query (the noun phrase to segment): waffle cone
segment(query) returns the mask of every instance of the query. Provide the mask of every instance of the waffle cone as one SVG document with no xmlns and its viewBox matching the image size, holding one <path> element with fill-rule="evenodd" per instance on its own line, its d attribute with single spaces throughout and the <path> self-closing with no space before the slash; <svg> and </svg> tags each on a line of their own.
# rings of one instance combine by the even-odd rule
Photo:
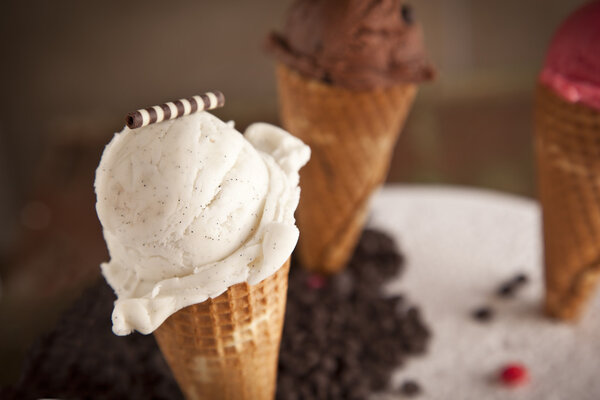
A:
<svg viewBox="0 0 600 400">
<path fill-rule="evenodd" d="M 577 319 L 593 292 L 600 278 L 600 112 L 584 105 L 569 103 L 544 86 L 539 84 L 537 91 L 536 106 L 536 147 L 540 201 L 542 206 L 545 268 L 545 310 L 551 316 L 566 320 Z"/>
<path fill-rule="evenodd" d="M 289 264 L 289 259 L 276 273 L 254 286 L 243 283 L 232 286 L 224 293 L 216 298 L 184 308 L 171 316 L 153 333 L 183 393 L 188 400 L 203 399 L 226 399 L 271 400 L 275 397 L 277 363 L 285 310 Z"/>
<path fill-rule="evenodd" d="M 417 88 L 415 84 L 403 84 L 389 88 L 366 91 L 354 91 L 326 84 L 303 76 L 280 64 L 277 68 L 280 114 L 283 126 L 311 147 L 311 161 L 300 171 L 302 194 L 296 216 L 298 226 L 301 232 L 298 251 L 302 263 L 307 269 L 326 274 L 333 274 L 344 268 L 352 253 L 364 226 L 368 212 L 371 195 L 383 182 L 387 175 L 394 147 L 414 98 Z"/>
</svg>

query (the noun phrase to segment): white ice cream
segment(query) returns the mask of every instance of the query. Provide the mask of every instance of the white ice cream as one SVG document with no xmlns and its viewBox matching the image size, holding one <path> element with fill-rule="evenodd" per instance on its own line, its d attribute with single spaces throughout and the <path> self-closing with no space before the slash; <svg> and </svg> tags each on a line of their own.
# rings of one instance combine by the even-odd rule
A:
<svg viewBox="0 0 600 400">
<path fill-rule="evenodd" d="M 96 174 L 95 186 L 97 198 L 96 209 L 102 224 L 111 260 L 101 265 L 103 275 L 118 295 L 112 317 L 114 334 L 125 335 L 135 330 L 145 334 L 151 333 L 169 316 L 180 309 L 219 295 L 234 284 L 246 281 L 250 284 L 256 284 L 272 274 L 287 260 L 296 244 L 299 235 L 293 215 L 299 200 L 298 171 L 310 158 L 310 149 L 300 141 L 278 127 L 262 123 L 251 125 L 243 136 L 232 127 L 206 112 L 133 130 L 126 128 L 115 136 L 105 149 Z"/>
</svg>

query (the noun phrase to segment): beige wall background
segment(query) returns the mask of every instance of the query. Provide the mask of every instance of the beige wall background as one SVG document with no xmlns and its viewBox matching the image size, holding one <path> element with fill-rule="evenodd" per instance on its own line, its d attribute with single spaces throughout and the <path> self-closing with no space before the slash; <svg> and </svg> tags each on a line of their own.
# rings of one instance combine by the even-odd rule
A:
<svg viewBox="0 0 600 400">
<path fill-rule="evenodd" d="M 161 1 L 120 1 L 86 2 L 71 0 L 21 2 L 6 0 L 0 4 L 0 41 L 3 58 L 0 68 L 3 92 L 0 110 L 0 183 L 12 189 L 2 195 L 2 216 L 9 219 L 29 189 L 29 183 L 44 149 L 55 141 L 101 137 L 106 138 L 121 127 L 123 115 L 129 110 L 215 88 L 226 92 L 228 106 L 219 113 L 244 125 L 253 120 L 276 120 L 276 97 L 271 60 L 262 51 L 261 44 L 267 31 L 281 26 L 289 0 Z M 511 98 L 524 108 L 552 31 L 566 14 L 584 1 L 580 0 L 504 0 L 416 0 L 411 2 L 424 28 L 429 51 L 440 72 L 438 81 L 423 88 L 406 133 L 419 136 L 406 145 L 419 147 L 410 152 L 428 150 L 417 158 L 438 154 L 436 143 L 450 121 L 444 121 L 440 128 L 439 108 L 452 108 L 457 130 L 468 128 L 457 107 L 471 110 L 465 105 Z M 408 175 L 439 177 L 444 180 L 445 172 L 422 159 L 417 165 L 404 165 L 408 173 L 392 173 L 395 180 Z M 526 188 L 516 188 L 517 192 L 528 193 Z M 527 133 L 522 120 L 521 134 Z M 509 122 L 505 129 L 515 129 Z"/>
</svg>

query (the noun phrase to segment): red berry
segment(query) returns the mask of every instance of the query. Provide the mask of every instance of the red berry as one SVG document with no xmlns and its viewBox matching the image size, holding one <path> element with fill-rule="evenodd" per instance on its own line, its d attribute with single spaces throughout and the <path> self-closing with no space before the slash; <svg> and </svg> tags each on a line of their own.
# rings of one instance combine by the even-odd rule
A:
<svg viewBox="0 0 600 400">
<path fill-rule="evenodd" d="M 521 364 L 515 363 L 513 364 L 509 364 L 502 368 L 500 378 L 503 384 L 507 386 L 520 386 L 528 382 L 529 376 L 527 368 Z"/>
<path fill-rule="evenodd" d="M 306 282 L 307 286 L 311 288 L 312 289 L 321 289 L 325 284 L 325 278 L 322 276 L 317 274 L 313 274 L 309 276 L 308 275 Z"/>
</svg>

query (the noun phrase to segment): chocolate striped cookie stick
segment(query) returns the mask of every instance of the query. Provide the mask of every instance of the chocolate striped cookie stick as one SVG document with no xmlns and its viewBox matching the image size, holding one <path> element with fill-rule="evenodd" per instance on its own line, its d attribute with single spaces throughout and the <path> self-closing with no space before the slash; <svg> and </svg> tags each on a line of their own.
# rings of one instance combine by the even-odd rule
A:
<svg viewBox="0 0 600 400">
<path fill-rule="evenodd" d="M 146 126 L 150 124 L 157 123 L 167 120 L 171 120 L 179 117 L 206 110 L 216 109 L 224 106 L 225 100 L 223 93 L 219 91 L 214 91 L 191 97 L 192 98 L 182 99 L 143 109 L 138 110 L 130 113 L 126 116 L 126 124 L 130 129 L 134 129 Z"/>
</svg>

